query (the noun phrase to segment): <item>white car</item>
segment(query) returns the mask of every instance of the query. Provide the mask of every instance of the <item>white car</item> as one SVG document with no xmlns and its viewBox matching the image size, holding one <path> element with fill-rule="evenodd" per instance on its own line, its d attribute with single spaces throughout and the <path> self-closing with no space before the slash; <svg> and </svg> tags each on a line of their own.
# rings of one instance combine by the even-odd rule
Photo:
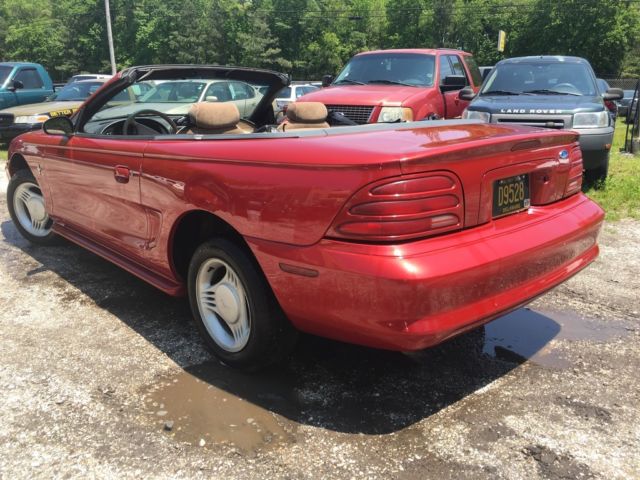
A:
<svg viewBox="0 0 640 480">
<path fill-rule="evenodd" d="M 104 74 L 95 74 L 87 73 L 85 74 L 78 74 L 73 76 L 69 79 L 67 83 L 72 83 L 80 81 L 89 80 L 108 80 L 112 78 L 112 75 Z"/>
<path fill-rule="evenodd" d="M 295 84 L 284 88 L 279 92 L 275 100 L 276 111 L 282 111 L 289 103 L 294 102 L 303 95 L 318 90 L 319 88 L 310 84 Z"/>
</svg>

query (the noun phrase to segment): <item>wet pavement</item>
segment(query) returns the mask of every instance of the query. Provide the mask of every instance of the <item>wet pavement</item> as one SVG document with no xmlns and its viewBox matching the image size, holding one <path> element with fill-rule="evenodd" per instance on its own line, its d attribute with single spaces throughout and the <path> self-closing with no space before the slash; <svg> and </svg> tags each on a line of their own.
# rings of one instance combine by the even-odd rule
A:
<svg viewBox="0 0 640 480">
<path fill-rule="evenodd" d="M 109 263 L 67 242 L 51 248 L 33 247 L 21 239 L 8 219 L 4 199 L 0 200 L 0 392 L 0 478 L 413 478 L 640 478 L 640 378 L 640 316 L 638 312 L 640 222 L 625 221 L 608 226 L 602 236 L 603 252 L 596 264 L 540 299 L 475 331 L 429 350 L 409 354 L 379 351 L 303 335 L 293 357 L 284 366 L 258 374 L 246 374 L 223 367 L 208 355 L 192 323 L 186 302 L 166 296 Z"/>
</svg>

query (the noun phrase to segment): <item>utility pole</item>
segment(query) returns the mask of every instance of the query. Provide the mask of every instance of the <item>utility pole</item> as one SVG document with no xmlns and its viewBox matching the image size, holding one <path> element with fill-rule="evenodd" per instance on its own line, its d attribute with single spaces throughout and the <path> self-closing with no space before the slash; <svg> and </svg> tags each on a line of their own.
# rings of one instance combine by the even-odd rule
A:
<svg viewBox="0 0 640 480">
<path fill-rule="evenodd" d="M 110 9 L 109 0 L 104 0 L 105 6 L 106 23 L 107 29 L 108 42 L 112 75 L 115 75 L 117 72 L 116 65 L 114 48 L 112 32 L 111 24 Z"/>
</svg>

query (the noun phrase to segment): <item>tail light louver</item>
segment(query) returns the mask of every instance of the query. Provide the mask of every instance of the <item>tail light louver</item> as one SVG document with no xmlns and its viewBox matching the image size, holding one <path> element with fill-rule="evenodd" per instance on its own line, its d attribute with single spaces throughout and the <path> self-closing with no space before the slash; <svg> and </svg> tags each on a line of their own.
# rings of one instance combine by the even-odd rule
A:
<svg viewBox="0 0 640 480">
<path fill-rule="evenodd" d="M 583 171 L 583 161 L 581 151 L 579 147 L 575 147 L 571 152 L 570 157 L 571 162 L 564 194 L 564 198 L 580 191 L 582 187 Z"/>
<path fill-rule="evenodd" d="M 329 231 L 327 236 L 343 239 L 378 242 L 383 241 L 401 241 L 419 238 L 462 229 L 464 212 L 462 187 L 458 178 L 450 172 L 439 171 L 426 174 L 412 175 L 379 181 L 360 190 L 349 200 L 338 215 Z"/>
</svg>

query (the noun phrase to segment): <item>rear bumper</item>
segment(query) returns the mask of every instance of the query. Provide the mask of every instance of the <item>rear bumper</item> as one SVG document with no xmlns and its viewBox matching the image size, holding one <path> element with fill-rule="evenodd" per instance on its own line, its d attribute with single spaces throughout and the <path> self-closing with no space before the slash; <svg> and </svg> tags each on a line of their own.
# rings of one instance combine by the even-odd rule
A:
<svg viewBox="0 0 640 480">
<path fill-rule="evenodd" d="M 468 230 L 400 245 L 367 245 L 325 240 L 306 248 L 247 239 L 266 275 L 283 309 L 295 326 L 301 330 L 347 342 L 395 350 L 416 350 L 428 347 L 525 304 L 575 274 L 595 259 L 598 253 L 597 238 L 604 214 L 597 204 L 580 194 L 560 202 L 502 218 Z M 303 268 L 297 274 L 284 271 L 282 265 Z"/>
</svg>

